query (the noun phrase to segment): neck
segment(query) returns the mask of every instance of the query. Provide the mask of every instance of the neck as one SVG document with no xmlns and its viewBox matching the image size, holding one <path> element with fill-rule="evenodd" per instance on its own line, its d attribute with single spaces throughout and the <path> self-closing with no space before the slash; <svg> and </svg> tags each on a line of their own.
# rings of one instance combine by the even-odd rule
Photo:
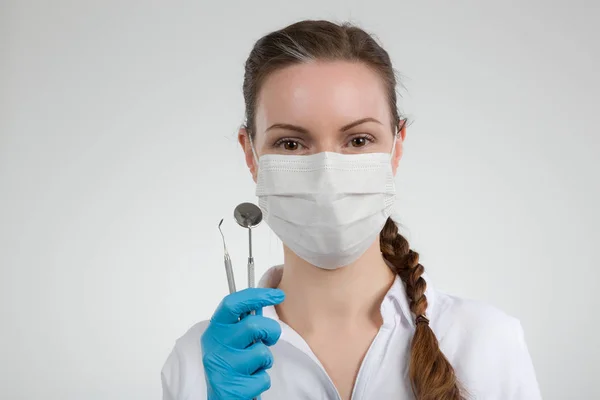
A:
<svg viewBox="0 0 600 400">
<path fill-rule="evenodd" d="M 318 328 L 330 326 L 351 327 L 359 323 L 369 322 L 377 326 L 381 326 L 380 304 L 396 277 L 386 264 L 380 251 L 379 237 L 355 263 L 333 270 L 327 270 L 316 267 L 295 255 L 292 251 L 284 246 L 284 265 L 282 278 L 278 287 L 286 293 L 286 300 L 277 307 L 279 318 L 300 333 L 309 334 Z"/>
</svg>

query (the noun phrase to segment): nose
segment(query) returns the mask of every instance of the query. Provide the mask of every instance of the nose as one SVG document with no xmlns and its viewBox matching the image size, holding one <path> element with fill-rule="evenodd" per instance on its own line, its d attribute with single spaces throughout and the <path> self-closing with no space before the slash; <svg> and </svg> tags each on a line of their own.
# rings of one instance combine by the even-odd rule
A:
<svg viewBox="0 0 600 400">
<path fill-rule="evenodd" d="M 324 139 L 315 142 L 313 147 L 313 151 L 310 153 L 331 152 L 341 152 L 341 148 L 340 144 L 333 140 Z"/>
</svg>

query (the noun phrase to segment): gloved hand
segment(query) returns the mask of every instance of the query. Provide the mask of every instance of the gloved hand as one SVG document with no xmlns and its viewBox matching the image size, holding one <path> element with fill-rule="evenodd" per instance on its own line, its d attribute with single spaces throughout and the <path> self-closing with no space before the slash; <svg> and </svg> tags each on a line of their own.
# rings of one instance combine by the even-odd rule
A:
<svg viewBox="0 0 600 400">
<path fill-rule="evenodd" d="M 266 370 L 272 366 L 273 358 L 269 346 L 275 344 L 281 335 L 281 328 L 277 321 L 262 316 L 262 307 L 282 303 L 285 294 L 280 289 L 257 288 L 249 288 L 227 295 L 220 303 L 201 338 L 201 344 L 203 355 L 203 363 L 208 392 L 208 400 L 240 399 L 247 400 L 257 397 L 272 385 Z M 246 315 L 254 309 L 257 315 Z"/>
</svg>

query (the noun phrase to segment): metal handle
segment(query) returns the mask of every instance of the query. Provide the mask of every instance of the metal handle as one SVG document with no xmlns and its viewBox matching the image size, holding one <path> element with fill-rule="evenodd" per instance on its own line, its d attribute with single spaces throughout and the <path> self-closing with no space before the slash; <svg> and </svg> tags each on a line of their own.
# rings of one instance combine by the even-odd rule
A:
<svg viewBox="0 0 600 400">
<path fill-rule="evenodd" d="M 248 265 L 247 269 L 248 275 L 248 287 L 250 288 L 254 288 L 255 286 L 255 272 L 254 261 L 252 257 L 248 257 Z"/>
<path fill-rule="evenodd" d="M 224 261 L 228 284 L 230 294 L 236 292 L 235 280 L 232 268 L 231 260 L 229 254 L 225 254 Z"/>
<path fill-rule="evenodd" d="M 253 257 L 249 257 L 248 260 L 247 273 L 248 271 L 248 287 L 250 288 L 254 288 L 255 286 L 255 272 L 254 261 Z M 256 311 L 252 310 L 250 315 L 256 315 Z"/>
</svg>

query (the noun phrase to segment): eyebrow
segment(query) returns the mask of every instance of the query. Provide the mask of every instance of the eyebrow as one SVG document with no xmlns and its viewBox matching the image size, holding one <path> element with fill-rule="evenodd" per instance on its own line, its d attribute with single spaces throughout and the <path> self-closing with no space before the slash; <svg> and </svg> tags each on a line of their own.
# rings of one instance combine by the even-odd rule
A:
<svg viewBox="0 0 600 400">
<path fill-rule="evenodd" d="M 305 134 L 308 134 L 308 130 L 305 128 L 296 125 L 284 123 L 277 123 L 270 126 L 265 132 L 275 128 L 285 129 L 294 131 Z M 366 122 L 374 122 L 379 124 L 383 124 L 378 120 L 371 117 L 367 117 L 355 121 L 344 126 L 340 128 L 340 132 L 346 131 L 358 125 L 362 124 Z"/>
</svg>

